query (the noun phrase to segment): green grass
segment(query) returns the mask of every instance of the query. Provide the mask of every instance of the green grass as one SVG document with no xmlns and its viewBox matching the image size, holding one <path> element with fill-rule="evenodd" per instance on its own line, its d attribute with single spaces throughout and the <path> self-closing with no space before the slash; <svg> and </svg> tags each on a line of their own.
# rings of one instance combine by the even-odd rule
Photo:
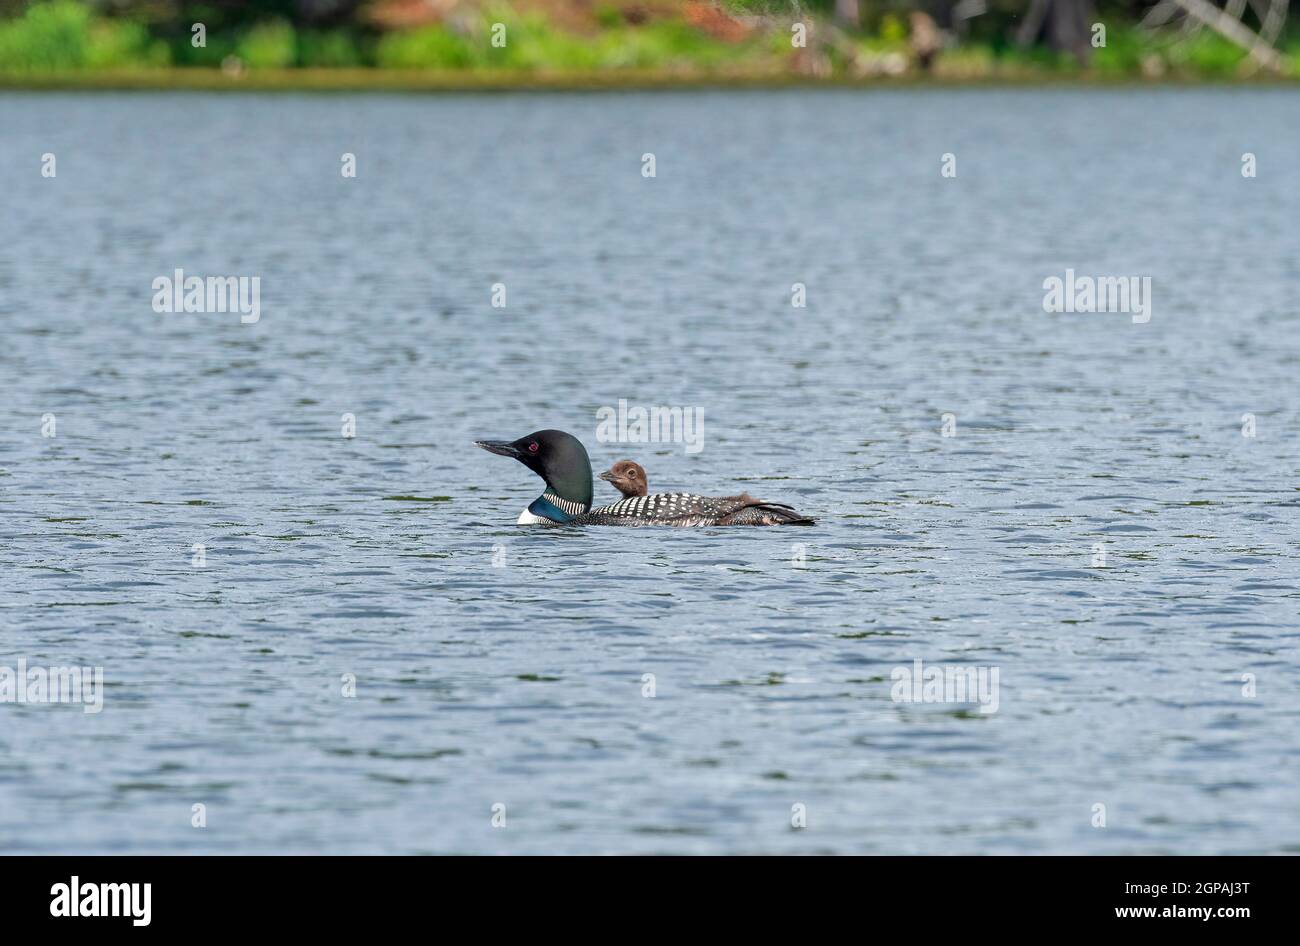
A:
<svg viewBox="0 0 1300 946">
<path fill-rule="evenodd" d="M 1240 69 L 1247 57 L 1248 53 L 1209 30 L 1202 30 L 1198 34 L 1171 48 L 1165 53 L 1165 57 L 1173 68 L 1198 75 L 1221 78 L 1230 77 Z"/>
</svg>

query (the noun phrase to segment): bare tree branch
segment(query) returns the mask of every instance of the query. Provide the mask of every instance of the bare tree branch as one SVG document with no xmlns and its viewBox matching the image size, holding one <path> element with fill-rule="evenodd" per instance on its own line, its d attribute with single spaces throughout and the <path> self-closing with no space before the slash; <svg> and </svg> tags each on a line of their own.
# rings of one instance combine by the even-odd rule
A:
<svg viewBox="0 0 1300 946">
<path fill-rule="evenodd" d="M 1287 70 L 1286 61 L 1271 45 L 1226 11 L 1215 6 L 1206 0 L 1172 0 L 1192 18 L 1208 26 L 1230 41 L 1247 50 L 1255 61 L 1273 71 L 1284 74 Z"/>
</svg>

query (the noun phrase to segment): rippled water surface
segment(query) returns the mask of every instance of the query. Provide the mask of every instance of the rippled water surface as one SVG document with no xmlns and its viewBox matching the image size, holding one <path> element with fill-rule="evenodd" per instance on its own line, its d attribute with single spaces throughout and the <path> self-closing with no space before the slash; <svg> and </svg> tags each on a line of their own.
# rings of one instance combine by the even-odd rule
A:
<svg viewBox="0 0 1300 946">
<path fill-rule="evenodd" d="M 64 705 L 0 704 L 0 850 L 26 852 L 1116 853 L 1300 852 L 1300 625 L 1296 390 L 1300 358 L 1300 96 L 1289 90 L 803 92 L 484 96 L 0 95 L 0 665 L 102 665 L 107 686 L 102 714 Z M 813 529 L 529 530 L 512 525 L 541 483 L 518 463 L 473 448 L 474 438 L 513 438 L 545 426 L 579 435 L 599 470 L 627 456 L 645 464 L 655 490 L 760 494 L 821 518 Z M 153 312 L 151 281 L 174 272 L 261 276 L 261 318 Z M 1042 281 L 1065 272 L 1153 277 L 1153 317 L 1045 313 Z M 596 411 L 619 401 L 703 410 L 704 447 L 598 442 Z M 915 661 L 997 669 L 999 708 L 891 700 L 891 672 Z M 358 177 L 340 176 L 342 153 L 357 155 Z M 791 284 L 807 285 L 807 308 L 791 307 Z M 1242 178 L 1242 153 L 1256 155 L 1258 178 Z M 943 154 L 956 155 L 957 178 L 940 177 Z M 57 177 L 40 176 L 42 154 L 56 155 Z M 491 307 L 492 284 L 506 285 L 507 307 Z"/>
</svg>

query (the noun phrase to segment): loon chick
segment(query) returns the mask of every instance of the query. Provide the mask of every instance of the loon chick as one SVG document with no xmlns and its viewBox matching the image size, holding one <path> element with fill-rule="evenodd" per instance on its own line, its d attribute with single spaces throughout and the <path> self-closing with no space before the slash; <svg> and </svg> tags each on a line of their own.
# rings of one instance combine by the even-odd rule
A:
<svg viewBox="0 0 1300 946">
<path fill-rule="evenodd" d="M 522 512 L 516 524 L 665 525 L 680 526 L 810 524 L 814 521 L 781 504 L 761 503 L 749 497 L 707 497 L 688 494 L 656 494 L 630 497 L 612 505 L 591 509 L 593 494 L 590 460 L 581 442 L 565 431 L 541 430 L 514 441 L 476 441 L 477 446 L 496 454 L 515 458 L 543 479 L 546 485 L 545 491 Z"/>
<path fill-rule="evenodd" d="M 789 524 L 810 524 L 814 521 L 795 514 L 791 508 L 782 504 L 771 504 L 755 499 L 746 492 L 736 496 L 715 498 L 720 502 L 735 505 L 736 512 L 722 517 L 716 524 L 722 525 L 739 524 L 766 525 Z M 648 478 L 643 467 L 634 461 L 624 460 L 616 463 L 608 470 L 599 474 L 600 478 L 609 482 L 626 498 L 644 497 L 648 492 Z"/>
<path fill-rule="evenodd" d="M 608 470 L 599 474 L 599 478 L 609 482 L 626 498 L 645 496 L 648 494 L 648 481 L 643 467 L 631 460 L 623 460 L 616 463 Z"/>
</svg>

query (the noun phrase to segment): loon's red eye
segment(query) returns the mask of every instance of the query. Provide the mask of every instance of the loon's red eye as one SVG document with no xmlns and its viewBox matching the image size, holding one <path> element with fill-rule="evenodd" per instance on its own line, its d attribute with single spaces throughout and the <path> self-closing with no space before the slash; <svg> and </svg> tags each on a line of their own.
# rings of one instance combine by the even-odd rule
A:
<svg viewBox="0 0 1300 946">
<path fill-rule="evenodd" d="M 530 453 L 537 453 L 539 449 L 539 446 L 537 442 L 530 442 L 528 448 Z"/>
</svg>

